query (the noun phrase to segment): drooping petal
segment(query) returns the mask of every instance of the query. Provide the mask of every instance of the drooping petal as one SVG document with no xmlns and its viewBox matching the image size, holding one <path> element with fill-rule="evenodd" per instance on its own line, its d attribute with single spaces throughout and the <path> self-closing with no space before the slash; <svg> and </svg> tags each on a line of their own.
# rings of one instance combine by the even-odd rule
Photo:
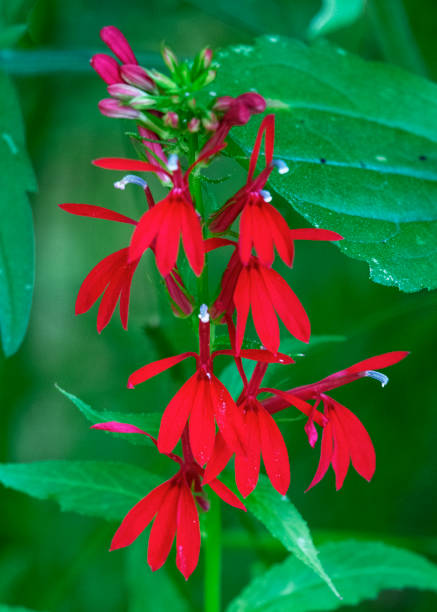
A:
<svg viewBox="0 0 437 612">
<path fill-rule="evenodd" d="M 178 201 L 169 196 L 165 202 L 165 209 L 160 219 L 160 225 L 157 231 L 157 236 L 155 250 L 156 260 L 156 264 L 161 275 L 165 277 L 169 274 L 175 266 L 178 256 L 181 232 L 182 218 L 182 210 Z M 133 241 L 131 248 L 133 254 L 134 252 Z M 159 204 L 163 205 L 164 201 Z"/>
<path fill-rule="evenodd" d="M 287 223 L 280 213 L 270 204 L 266 202 L 263 206 L 266 223 L 265 231 L 269 231 L 271 235 L 277 251 L 279 255 L 286 265 L 291 266 L 293 262 L 294 252 L 294 248 L 293 241 L 290 236 L 290 231 Z"/>
<path fill-rule="evenodd" d="M 199 520 L 195 501 L 191 492 L 187 485 L 183 484 L 180 488 L 177 513 L 176 552 L 176 565 L 185 578 L 187 580 L 196 567 L 198 562 L 201 542 Z"/>
<path fill-rule="evenodd" d="M 119 268 L 111 279 L 107 288 L 103 295 L 102 299 L 99 306 L 97 318 L 97 332 L 100 334 L 109 322 L 113 314 L 120 296 L 123 279 L 125 272 L 125 266 Z"/>
<path fill-rule="evenodd" d="M 215 376 L 211 374 L 211 394 L 213 405 L 215 419 L 218 426 L 228 447 L 233 452 L 245 454 L 246 434 L 242 417 L 241 412 L 237 407 L 229 392 L 220 380 Z"/>
<path fill-rule="evenodd" d="M 123 279 L 122 284 L 120 295 L 120 302 L 119 306 L 120 312 L 120 318 L 124 329 L 127 329 L 128 319 L 128 313 L 129 307 L 131 287 L 133 276 L 140 260 L 136 260 L 126 265 L 126 271 Z"/>
<path fill-rule="evenodd" d="M 313 487 L 320 482 L 325 475 L 331 462 L 334 449 L 333 429 L 332 423 L 329 421 L 323 430 L 322 436 L 320 460 L 314 478 L 308 487 L 305 492 Z"/>
<path fill-rule="evenodd" d="M 190 417 L 189 426 L 190 443 L 193 455 L 199 465 L 203 466 L 211 457 L 213 450 L 215 438 L 215 434 L 214 411 L 210 380 L 199 377 L 197 383 L 197 390 L 193 400 Z"/>
<path fill-rule="evenodd" d="M 393 351 L 363 360 L 336 374 L 351 374 L 363 372 L 370 370 L 378 370 L 393 365 L 397 363 L 409 355 L 409 351 Z"/>
<path fill-rule="evenodd" d="M 122 223 L 137 225 L 136 221 L 126 216 L 106 208 L 100 206 L 84 204 L 65 203 L 58 205 L 61 209 L 71 214 L 100 219 L 116 221 Z"/>
<path fill-rule="evenodd" d="M 226 503 L 241 510 L 248 511 L 244 505 L 234 493 L 227 487 L 223 483 L 216 479 L 214 479 L 208 483 L 208 484 L 213 491 Z"/>
<path fill-rule="evenodd" d="M 269 294 L 275 309 L 289 332 L 299 340 L 304 342 L 308 342 L 310 337 L 310 322 L 307 314 L 298 298 L 282 277 L 277 272 L 272 269 L 259 266 L 259 270 L 264 280 Z"/>
<path fill-rule="evenodd" d="M 175 356 L 165 358 L 148 364 L 137 370 L 132 374 L 130 376 L 128 380 L 128 387 L 133 388 L 137 385 L 142 383 L 149 379 L 174 366 L 189 357 L 197 357 L 196 353 L 192 352 L 186 352 Z"/>
<path fill-rule="evenodd" d="M 262 142 L 263 135 L 265 135 L 265 155 L 266 167 L 272 163 L 275 131 L 275 118 L 274 114 L 269 114 L 264 118 L 259 127 L 253 150 L 251 155 L 248 174 L 248 182 L 251 181 L 256 168 Z"/>
<path fill-rule="evenodd" d="M 244 417 L 244 421 L 246 432 L 246 454 L 244 455 L 237 453 L 235 457 L 235 478 L 238 490 L 243 497 L 247 497 L 255 488 L 259 477 L 261 449 L 260 435 L 257 414 L 254 409 L 249 408 Z"/>
<path fill-rule="evenodd" d="M 148 548 L 148 555 L 147 560 L 153 572 L 159 569 L 165 562 L 170 551 L 176 531 L 177 525 L 177 515 L 180 486 L 176 481 L 172 481 L 159 509 L 151 529 Z"/>
<path fill-rule="evenodd" d="M 247 266 L 250 260 L 253 242 L 253 238 L 254 226 L 256 222 L 254 218 L 255 214 L 254 212 L 255 206 L 246 204 L 243 209 L 240 219 L 239 232 L 239 243 L 238 243 L 240 258 L 242 263 Z"/>
<path fill-rule="evenodd" d="M 262 204 L 253 206 L 253 218 L 252 234 L 253 246 L 260 262 L 264 265 L 271 266 L 274 260 L 274 243 L 272 234 L 269 228 L 269 219 L 265 209 L 269 205 L 260 197 Z"/>
<path fill-rule="evenodd" d="M 280 339 L 279 325 L 277 319 L 272 303 L 276 304 L 272 299 L 269 289 L 264 281 L 264 276 L 260 272 L 261 267 L 252 267 L 249 269 L 250 279 L 250 302 L 254 324 L 258 335 L 263 345 L 270 351 L 275 354 L 279 349 Z"/>
<path fill-rule="evenodd" d="M 216 435 L 212 455 L 205 468 L 203 479 L 203 484 L 208 484 L 220 474 L 229 461 L 233 453 L 233 451 L 229 449 L 220 431 Z"/>
<path fill-rule="evenodd" d="M 162 224 L 168 211 L 166 204 L 166 200 L 163 200 L 144 213 L 137 225 L 132 235 L 129 250 L 129 256 L 131 261 L 139 259 L 150 246 L 152 242 L 159 232 Z"/>
<path fill-rule="evenodd" d="M 258 392 L 269 392 L 284 400 L 288 405 L 292 405 L 295 407 L 307 416 L 313 418 L 316 423 L 324 427 L 326 420 L 324 416 L 310 404 L 299 397 L 287 391 L 285 392 L 281 390 L 270 388 L 260 388 Z M 262 403 L 268 405 L 268 400 L 266 400 Z"/>
<path fill-rule="evenodd" d="M 195 210 L 187 201 L 182 208 L 182 237 L 184 249 L 188 260 L 196 276 L 200 276 L 202 272 L 204 264 L 204 252 L 202 230 L 199 219 Z"/>
<path fill-rule="evenodd" d="M 174 448 L 179 440 L 189 416 L 197 390 L 197 372 L 193 376 L 188 379 L 175 395 L 167 406 L 162 416 L 158 438 L 158 448 L 159 452 L 166 454 L 170 453 Z"/>
<path fill-rule="evenodd" d="M 153 490 L 130 510 L 123 520 L 116 532 L 112 540 L 110 550 L 118 549 L 129 545 L 138 537 L 151 521 L 159 509 L 170 487 L 171 480 L 168 480 Z"/>
<path fill-rule="evenodd" d="M 236 336 L 236 346 L 238 352 L 241 348 L 250 307 L 251 281 L 248 270 L 247 268 L 243 268 L 240 273 L 235 288 L 233 296 L 235 307 L 237 311 Z"/>
<path fill-rule="evenodd" d="M 127 423 L 115 421 L 110 421 L 108 422 L 98 423 L 91 426 L 92 429 L 104 430 L 105 431 L 120 433 L 129 433 L 142 434 L 148 436 L 156 445 L 156 439 L 148 433 L 146 431 L 142 430 L 136 426 Z"/>
<path fill-rule="evenodd" d="M 164 174 L 170 178 L 173 176 L 171 174 L 160 166 L 156 164 L 125 158 L 100 158 L 92 161 L 92 164 L 98 167 L 105 169 L 132 172 L 151 172 L 155 174 Z"/>
<path fill-rule="evenodd" d="M 76 300 L 75 311 L 76 315 L 81 314 L 89 310 L 103 292 L 118 269 L 126 260 L 127 256 L 126 249 L 121 250 L 111 254 L 106 257 L 93 268 L 85 278 L 81 286 Z"/>
<path fill-rule="evenodd" d="M 239 356 L 247 359 L 265 363 L 292 364 L 296 362 L 289 356 L 282 353 L 278 353 L 274 354 L 270 351 L 263 349 L 241 349 Z M 229 349 L 221 349 L 213 352 L 212 357 L 223 355 L 234 356 L 235 354 L 233 350 Z"/>
<path fill-rule="evenodd" d="M 300 240 L 323 241 L 338 241 L 344 239 L 341 235 L 333 231 L 316 228 L 304 228 L 300 229 L 294 229 L 290 230 L 291 240 Z"/>
<path fill-rule="evenodd" d="M 350 462 L 350 454 L 348 440 L 339 420 L 335 409 L 329 409 L 328 416 L 332 423 L 333 429 L 334 445 L 334 449 L 331 462 L 336 476 L 336 491 L 340 490 L 343 485 L 345 478 L 347 474 Z"/>
<path fill-rule="evenodd" d="M 280 494 L 285 495 L 290 485 L 290 469 L 288 453 L 283 437 L 276 423 L 271 415 L 260 405 L 257 414 L 261 440 L 261 448 L 263 459 L 267 474 L 273 486 Z"/>
</svg>

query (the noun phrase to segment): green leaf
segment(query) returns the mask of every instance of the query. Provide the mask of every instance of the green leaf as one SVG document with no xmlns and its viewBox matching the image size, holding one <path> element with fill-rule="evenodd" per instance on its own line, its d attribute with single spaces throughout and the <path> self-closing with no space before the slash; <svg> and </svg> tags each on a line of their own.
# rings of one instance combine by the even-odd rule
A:
<svg viewBox="0 0 437 612">
<path fill-rule="evenodd" d="M 34 240 L 32 215 L 26 192 L 36 190 L 36 185 L 32 169 L 26 152 L 23 126 L 17 98 L 13 87 L 7 76 L 0 72 L 0 148 L 0 214 L 1 218 L 0 231 L 0 330 L 3 349 L 6 356 L 10 356 L 18 350 L 27 329 L 31 305 L 34 280 Z"/>
<path fill-rule="evenodd" d="M 27 24 L 14 24 L 0 30 L 0 49 L 5 48 L 12 47 L 23 36 L 27 29 Z"/>
<path fill-rule="evenodd" d="M 244 502 L 247 508 L 251 512 L 261 521 L 274 537 L 281 541 L 287 550 L 293 553 L 298 560 L 304 564 L 319 577 L 320 581 L 328 586 L 331 591 L 338 597 L 340 596 L 330 577 L 323 568 L 318 558 L 318 554 L 311 537 L 310 531 L 307 524 L 293 504 L 286 496 L 282 496 L 272 488 L 271 484 L 266 476 L 260 475 L 259 481 L 255 490 Z"/>
<path fill-rule="evenodd" d="M 320 10 L 311 21 L 308 28 L 308 34 L 309 38 L 314 38 L 318 36 L 324 35 L 347 26 L 354 22 L 364 13 L 365 5 L 365 0 L 324 0 Z"/>
<path fill-rule="evenodd" d="M 295 612 L 322 611 L 333 610 L 345 605 L 354 605 L 364 600 L 375 599 L 382 589 L 392 589 L 411 588 L 437 590 L 437 566 L 418 554 L 376 542 L 344 541 L 326 544 L 320 547 L 320 556 L 324 566 L 338 587 L 342 595 L 342 600 L 335 598 L 320 578 L 303 566 L 292 556 L 282 563 L 273 567 L 264 574 L 253 581 L 228 607 L 228 612 L 282 612 L 289 609 Z"/>
<path fill-rule="evenodd" d="M 272 173 L 269 185 L 312 224 L 339 232 L 345 239 L 337 244 L 350 257 L 369 262 L 371 279 L 382 284 L 396 286 L 405 291 L 437 288 L 437 85 L 392 66 L 367 62 L 325 42 L 311 47 L 290 39 L 271 36 L 259 39 L 255 47 L 241 46 L 224 50 L 219 57 L 221 67 L 213 89 L 220 95 L 236 95 L 255 88 L 267 99 L 268 111 L 274 111 L 277 117 L 275 156 L 288 162 L 291 171 L 285 175 Z M 234 129 L 231 135 L 243 153 L 245 163 L 253 145 L 259 121 L 255 118 L 244 127 Z"/>
<path fill-rule="evenodd" d="M 43 462 L 8 464 L 0 464 L 0 482 L 5 486 L 39 499 L 51 499 L 59 503 L 61 510 L 78 512 L 85 515 L 101 517 L 110 520 L 123 518 L 132 506 L 159 484 L 160 478 L 132 464 L 101 461 L 48 461 Z"/>
<path fill-rule="evenodd" d="M 1 604 L 0 605 L 0 612 L 37 612 L 37 611 L 26 608 L 19 606 L 12 606 Z"/>
<path fill-rule="evenodd" d="M 141 413 L 127 413 L 115 411 L 96 411 L 91 407 L 74 395 L 64 390 L 56 384 L 55 387 L 76 406 L 86 419 L 93 424 L 111 421 L 115 421 L 127 423 L 134 425 L 157 438 L 159 430 L 161 415 L 156 413 L 147 414 Z M 152 445 L 152 441 L 146 436 L 139 434 L 121 434 L 113 432 L 105 432 L 111 435 L 122 438 L 134 444 Z"/>
</svg>

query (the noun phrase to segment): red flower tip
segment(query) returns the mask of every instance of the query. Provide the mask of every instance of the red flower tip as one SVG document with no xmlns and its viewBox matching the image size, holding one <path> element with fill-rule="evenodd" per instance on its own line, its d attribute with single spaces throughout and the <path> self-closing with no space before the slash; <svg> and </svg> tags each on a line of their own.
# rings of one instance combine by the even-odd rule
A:
<svg viewBox="0 0 437 612">
<path fill-rule="evenodd" d="M 105 26 L 100 32 L 100 36 L 103 41 L 118 58 L 122 63 L 129 64 L 136 64 L 138 63 L 134 54 L 128 42 L 120 30 L 113 26 Z"/>
</svg>

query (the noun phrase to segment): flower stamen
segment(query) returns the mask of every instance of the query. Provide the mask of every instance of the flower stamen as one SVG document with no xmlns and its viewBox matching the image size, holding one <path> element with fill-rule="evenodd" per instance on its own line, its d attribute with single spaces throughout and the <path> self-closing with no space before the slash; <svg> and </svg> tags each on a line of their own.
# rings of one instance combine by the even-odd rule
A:
<svg viewBox="0 0 437 612">
<path fill-rule="evenodd" d="M 389 378 L 384 374 L 378 371 L 370 370 L 366 371 L 365 370 L 364 376 L 373 378 L 374 379 L 380 382 L 382 387 L 385 387 L 389 380 Z"/>
</svg>

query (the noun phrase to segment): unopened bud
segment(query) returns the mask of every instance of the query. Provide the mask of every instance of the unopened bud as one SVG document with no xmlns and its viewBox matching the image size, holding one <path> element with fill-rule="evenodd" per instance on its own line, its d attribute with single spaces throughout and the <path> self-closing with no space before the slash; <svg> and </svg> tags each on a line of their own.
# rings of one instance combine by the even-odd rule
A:
<svg viewBox="0 0 437 612">
<path fill-rule="evenodd" d="M 165 90 L 171 90 L 177 89 L 177 85 L 172 79 L 165 75 L 154 69 L 149 72 L 151 77 L 157 86 Z"/>
<path fill-rule="evenodd" d="M 124 36 L 118 28 L 111 26 L 105 26 L 100 32 L 100 36 L 103 41 L 118 58 L 122 63 L 131 64 L 136 64 L 137 62 L 136 58 L 129 44 Z"/>
<path fill-rule="evenodd" d="M 143 95 L 143 91 L 135 87 L 121 83 L 116 83 L 108 86 L 107 90 L 110 95 L 121 100 L 128 100 Z"/>
<path fill-rule="evenodd" d="M 195 98 L 190 98 L 187 103 L 187 105 L 190 109 L 194 110 L 196 106 L 196 102 Z"/>
<path fill-rule="evenodd" d="M 223 112 L 227 111 L 230 107 L 232 103 L 234 100 L 234 98 L 230 96 L 225 96 L 218 98 L 215 102 L 212 109 L 217 110 Z"/>
<path fill-rule="evenodd" d="M 211 65 L 213 54 L 212 50 L 210 48 L 206 48 L 201 52 L 200 56 L 201 60 L 201 64 L 204 69 L 207 69 Z"/>
<path fill-rule="evenodd" d="M 193 118 L 188 122 L 187 127 L 189 132 L 194 133 L 198 132 L 200 128 L 200 120 L 197 118 Z"/>
<path fill-rule="evenodd" d="M 173 52 L 169 47 L 164 46 L 162 49 L 162 56 L 165 63 L 171 72 L 174 72 L 178 66 L 179 63 L 176 56 Z"/>
<path fill-rule="evenodd" d="M 211 110 L 203 120 L 202 118 L 202 123 L 205 129 L 209 131 L 215 131 L 217 130 L 219 126 L 219 122 L 216 115 Z"/>
<path fill-rule="evenodd" d="M 153 81 L 149 76 L 146 70 L 142 67 L 136 64 L 124 64 L 120 69 L 122 78 L 128 83 L 132 85 L 140 88 L 148 92 L 155 92 L 156 90 L 155 85 Z"/>
<path fill-rule="evenodd" d="M 141 109 L 146 109 L 151 108 L 156 105 L 156 101 L 155 97 L 141 92 L 142 94 L 130 100 L 130 104 L 133 108 L 143 110 Z"/>
<path fill-rule="evenodd" d="M 141 113 L 140 112 L 129 107 L 123 105 L 117 100 L 111 98 L 101 100 L 98 104 L 98 108 L 102 114 L 109 117 L 120 118 L 137 119 L 141 117 Z"/>
<path fill-rule="evenodd" d="M 121 82 L 120 70 L 119 66 L 116 60 L 110 56 L 105 54 L 96 54 L 91 58 L 90 63 L 92 67 L 103 80 L 109 85 Z"/>
<path fill-rule="evenodd" d="M 166 126 L 176 129 L 178 127 L 179 121 L 179 117 L 177 113 L 170 111 L 164 115 L 163 121 Z"/>
</svg>

